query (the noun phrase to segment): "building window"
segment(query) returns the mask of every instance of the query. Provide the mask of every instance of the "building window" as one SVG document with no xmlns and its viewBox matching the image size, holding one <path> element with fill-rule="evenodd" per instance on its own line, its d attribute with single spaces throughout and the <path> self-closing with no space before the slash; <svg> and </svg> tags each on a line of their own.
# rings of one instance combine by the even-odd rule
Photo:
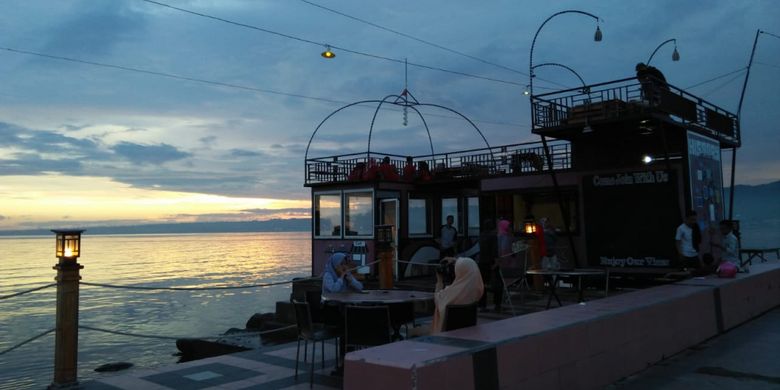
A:
<svg viewBox="0 0 780 390">
<path fill-rule="evenodd" d="M 446 220 L 448 216 L 453 216 L 454 220 L 453 226 L 460 232 L 463 229 L 460 229 L 460 225 L 458 209 L 458 198 L 443 198 L 441 202 L 442 202 L 441 213 L 441 224 L 442 226 L 446 224 Z"/>
<path fill-rule="evenodd" d="M 344 202 L 345 212 L 344 217 L 345 235 L 350 237 L 359 236 L 373 236 L 374 225 L 373 220 L 373 193 L 369 191 L 362 191 L 358 192 L 344 192 Z"/>
<path fill-rule="evenodd" d="M 479 236 L 481 222 L 480 224 L 479 203 L 479 197 L 470 197 L 466 199 L 467 201 L 467 212 L 468 236 L 472 237 Z"/>
<path fill-rule="evenodd" d="M 339 192 L 332 194 L 315 194 L 314 199 L 314 237 L 324 237 L 328 238 L 335 237 L 341 238 L 341 196 Z"/>
<path fill-rule="evenodd" d="M 408 233 L 410 236 L 417 235 L 431 235 L 431 214 L 430 199 L 422 198 L 414 198 L 410 197 L 408 205 Z"/>
</svg>

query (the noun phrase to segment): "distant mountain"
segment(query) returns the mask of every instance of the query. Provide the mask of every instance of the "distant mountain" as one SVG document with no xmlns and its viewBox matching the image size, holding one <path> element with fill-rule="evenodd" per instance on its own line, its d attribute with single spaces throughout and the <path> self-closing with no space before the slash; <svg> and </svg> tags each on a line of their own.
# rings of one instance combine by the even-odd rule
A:
<svg viewBox="0 0 780 390">
<path fill-rule="evenodd" d="M 734 218 L 742 220 L 757 220 L 780 219 L 780 181 L 755 186 L 743 185 L 739 185 L 735 186 Z M 726 203 L 728 202 L 729 188 L 724 189 Z"/>
<path fill-rule="evenodd" d="M 222 233 L 245 232 L 290 232 L 311 231 L 311 218 L 296 218 L 294 219 L 275 219 L 264 221 L 232 222 L 206 222 L 184 223 L 156 224 L 124 226 L 105 226 L 85 227 L 90 235 L 113 234 L 172 234 L 195 233 Z M 0 236 L 33 235 L 51 235 L 50 229 L 35 229 L 33 230 L 18 230 L 0 231 Z"/>
</svg>

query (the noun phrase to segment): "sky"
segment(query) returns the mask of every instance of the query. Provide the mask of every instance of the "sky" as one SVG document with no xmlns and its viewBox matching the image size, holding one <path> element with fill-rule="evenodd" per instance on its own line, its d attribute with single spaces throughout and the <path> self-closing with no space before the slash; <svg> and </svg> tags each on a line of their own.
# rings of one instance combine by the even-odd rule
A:
<svg viewBox="0 0 780 390">
<path fill-rule="evenodd" d="M 391 2 L 312 0 L 309 1 L 516 71 L 480 62 L 332 13 L 301 0 L 160 0 L 165 4 L 318 43 L 307 43 L 138 0 L 3 0 L 0 16 L 0 230 L 169 222 L 257 220 L 309 215 L 310 191 L 304 187 L 304 153 L 311 134 L 323 118 L 346 103 L 400 93 L 404 87 L 404 64 L 335 50 L 336 59 L 321 58 L 324 44 L 483 77 L 478 78 L 408 66 L 408 88 L 419 101 L 447 106 L 473 119 L 493 146 L 535 140 L 530 131 L 529 102 L 523 91 L 528 81 L 529 51 L 535 31 L 550 14 L 570 8 L 598 14 L 604 41 L 594 43 L 595 20 L 573 13 L 556 17 L 541 31 L 534 51 L 534 63 L 559 62 L 577 70 L 588 84 L 632 76 L 635 63 L 646 60 L 656 45 L 675 37 L 681 61 L 671 62 L 672 45 L 664 46 L 652 61 L 673 85 L 685 88 L 746 66 L 757 28 L 773 33 L 760 36 L 742 113 L 743 146 L 737 154 L 737 184 L 760 184 L 779 180 L 780 112 L 780 9 L 774 1 L 688 0 L 634 1 L 533 1 L 399 0 Z M 311 143 L 312 157 L 365 151 L 373 107 L 359 106 L 341 112 L 326 123 Z M 371 149 L 404 155 L 424 152 L 428 141 L 418 119 L 411 115 L 405 127 L 399 111 L 383 110 L 378 117 Z M 482 146 L 481 138 L 464 122 L 436 109 L 423 109 L 438 153 Z M 744 77 L 743 71 L 691 89 L 693 93 L 735 113 Z M 536 93 L 579 83 L 572 75 L 555 68 L 537 69 Z M 61 57 L 116 66 L 110 68 L 52 58 Z M 223 83 L 218 85 L 162 76 L 158 73 Z M 132 72 L 117 67 L 134 68 L 159 74 Z"/>
</svg>

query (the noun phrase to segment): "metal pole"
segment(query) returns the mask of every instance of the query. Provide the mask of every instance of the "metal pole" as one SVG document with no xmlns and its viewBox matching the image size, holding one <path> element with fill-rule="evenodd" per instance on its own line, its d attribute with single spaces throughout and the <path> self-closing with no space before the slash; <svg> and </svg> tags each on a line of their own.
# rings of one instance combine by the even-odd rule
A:
<svg viewBox="0 0 780 390">
<path fill-rule="evenodd" d="M 646 65 L 650 66 L 650 62 L 659 49 L 666 44 L 670 42 L 674 42 L 676 46 L 676 39 L 668 39 L 657 46 L 657 47 L 652 53 L 648 60 L 647 59 Z"/>
<path fill-rule="evenodd" d="M 558 200 L 561 213 L 564 220 L 564 230 L 567 235 L 575 266 L 579 266 L 577 253 L 570 227 L 571 220 L 569 207 L 565 202 L 561 194 L 557 176 L 554 171 L 553 161 L 545 135 L 541 135 L 541 139 L 542 141 L 547 163 Z"/>
<path fill-rule="evenodd" d="M 738 140 L 738 144 L 741 144 L 741 111 L 749 78 L 751 68 L 759 36 L 762 32 L 759 28 L 756 33 L 743 85 L 737 111 L 737 130 L 740 131 Z M 728 220 L 733 220 L 734 191 L 735 181 L 736 157 L 736 147 L 732 147 L 731 169 L 730 176 L 729 216 Z"/>
<path fill-rule="evenodd" d="M 49 388 L 53 389 L 72 388 L 78 386 L 77 375 L 78 341 L 78 324 L 79 290 L 80 270 L 84 267 L 72 259 L 60 258 L 59 263 L 53 267 L 57 272 L 56 332 L 55 337 L 54 372 L 54 379 Z"/>
</svg>

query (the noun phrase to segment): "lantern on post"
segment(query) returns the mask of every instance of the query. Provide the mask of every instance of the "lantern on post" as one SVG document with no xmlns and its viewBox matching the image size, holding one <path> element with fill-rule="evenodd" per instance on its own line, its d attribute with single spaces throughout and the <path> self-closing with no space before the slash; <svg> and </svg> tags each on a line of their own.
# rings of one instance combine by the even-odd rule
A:
<svg viewBox="0 0 780 390">
<path fill-rule="evenodd" d="M 56 236 L 55 255 L 60 261 L 53 267 L 57 272 L 56 327 L 54 357 L 54 377 L 50 388 L 69 388 L 78 386 L 77 375 L 78 340 L 78 319 L 80 271 L 83 267 L 76 261 L 80 255 L 80 245 L 81 235 L 85 230 L 51 230 Z"/>
<path fill-rule="evenodd" d="M 527 235 L 532 235 L 536 233 L 537 231 L 537 226 L 535 221 L 534 216 L 529 214 L 524 220 L 524 225 L 523 232 Z"/>
<path fill-rule="evenodd" d="M 61 260 L 70 261 L 75 261 L 80 255 L 80 245 L 81 235 L 85 230 L 52 230 L 56 235 L 56 243 L 55 256 Z"/>
</svg>

